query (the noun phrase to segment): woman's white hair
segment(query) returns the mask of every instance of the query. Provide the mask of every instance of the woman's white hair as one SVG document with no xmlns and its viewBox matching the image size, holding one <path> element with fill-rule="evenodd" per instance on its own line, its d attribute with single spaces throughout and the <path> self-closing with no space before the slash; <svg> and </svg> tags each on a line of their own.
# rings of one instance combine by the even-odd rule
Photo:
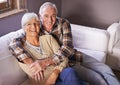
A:
<svg viewBox="0 0 120 85">
<path fill-rule="evenodd" d="M 29 20 L 34 19 L 38 20 L 39 22 L 39 19 L 36 13 L 32 12 L 28 13 L 25 13 L 22 18 L 21 20 L 21 24 L 22 28 L 24 27 Z"/>
<path fill-rule="evenodd" d="M 55 9 L 56 11 L 56 15 L 58 12 L 56 5 L 50 2 L 46 2 L 42 5 L 41 6 L 39 10 L 39 14 L 42 15 L 43 9 L 49 7 L 51 7 Z"/>
</svg>

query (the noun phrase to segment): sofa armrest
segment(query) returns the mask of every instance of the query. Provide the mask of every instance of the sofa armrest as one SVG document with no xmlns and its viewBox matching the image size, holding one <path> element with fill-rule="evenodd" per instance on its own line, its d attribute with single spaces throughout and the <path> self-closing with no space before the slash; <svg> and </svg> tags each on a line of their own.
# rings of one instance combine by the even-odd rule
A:
<svg viewBox="0 0 120 85">
<path fill-rule="evenodd" d="M 120 40 L 118 40 L 116 44 L 114 46 L 112 50 L 112 53 L 109 53 L 107 56 L 107 60 L 106 64 L 107 64 L 113 69 L 120 71 Z"/>
<path fill-rule="evenodd" d="M 0 85 L 4 85 L 2 84 L 7 85 L 30 85 L 28 84 L 30 83 L 26 84 L 27 83 L 23 84 L 28 78 L 27 76 L 22 70 L 19 66 L 15 57 L 13 56 L 12 55 L 9 50 L 8 47 L 8 46 L 12 39 L 21 35 L 22 32 L 23 34 L 22 30 L 21 30 L 17 32 L 15 31 L 16 32 L 11 32 L 5 35 L 0 37 Z"/>
<path fill-rule="evenodd" d="M 118 28 L 119 24 L 118 23 L 114 23 L 108 27 L 107 30 L 109 32 L 110 36 L 108 47 L 108 53 L 112 53 L 113 46 L 114 46 L 116 42 L 117 44 L 118 39 L 118 35 L 117 37 L 118 31 L 117 33 L 118 29 L 120 32 L 120 28 Z"/>
</svg>

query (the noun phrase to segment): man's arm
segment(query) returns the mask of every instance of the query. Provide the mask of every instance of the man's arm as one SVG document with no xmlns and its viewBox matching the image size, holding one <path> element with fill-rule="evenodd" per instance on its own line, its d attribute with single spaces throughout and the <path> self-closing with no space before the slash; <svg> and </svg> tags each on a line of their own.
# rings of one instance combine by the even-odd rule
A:
<svg viewBox="0 0 120 85">
<path fill-rule="evenodd" d="M 10 52 L 16 57 L 18 61 L 26 64 L 31 64 L 33 61 L 31 57 L 26 54 L 25 49 L 24 51 L 22 44 L 22 40 L 21 42 L 22 38 L 20 37 L 15 39 L 14 39 L 10 42 L 9 47 Z"/>
<path fill-rule="evenodd" d="M 62 32 L 61 31 L 62 37 L 59 42 L 62 42 L 60 48 L 59 49 L 55 54 L 56 57 L 58 57 L 62 56 L 70 58 L 77 53 L 76 52 L 76 51 L 73 46 L 73 41 L 72 36 L 70 23 L 66 20 L 64 20 L 60 22 L 61 26 L 60 24 L 61 27 L 60 28 Z M 77 56 L 74 56 L 75 60 L 80 61 L 81 61 L 81 55 Z M 81 54 L 80 51 L 79 54 Z"/>
</svg>

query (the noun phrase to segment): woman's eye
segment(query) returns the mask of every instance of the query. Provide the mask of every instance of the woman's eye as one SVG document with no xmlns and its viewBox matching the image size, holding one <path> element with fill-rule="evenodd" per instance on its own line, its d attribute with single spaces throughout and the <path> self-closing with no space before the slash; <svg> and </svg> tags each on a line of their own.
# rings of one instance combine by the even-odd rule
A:
<svg viewBox="0 0 120 85">
<path fill-rule="evenodd" d="M 30 26 L 32 24 L 27 24 L 27 26 Z"/>
<path fill-rule="evenodd" d="M 39 23 L 34 23 L 34 25 L 39 25 Z"/>
</svg>

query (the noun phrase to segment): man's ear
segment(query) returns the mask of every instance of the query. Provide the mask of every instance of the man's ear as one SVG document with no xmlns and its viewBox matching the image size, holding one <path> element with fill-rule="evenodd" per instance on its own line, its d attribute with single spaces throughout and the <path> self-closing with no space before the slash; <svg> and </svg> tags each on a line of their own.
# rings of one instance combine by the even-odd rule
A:
<svg viewBox="0 0 120 85">
<path fill-rule="evenodd" d="M 38 16 L 40 20 L 41 16 L 41 15 L 39 14 Z"/>
</svg>

